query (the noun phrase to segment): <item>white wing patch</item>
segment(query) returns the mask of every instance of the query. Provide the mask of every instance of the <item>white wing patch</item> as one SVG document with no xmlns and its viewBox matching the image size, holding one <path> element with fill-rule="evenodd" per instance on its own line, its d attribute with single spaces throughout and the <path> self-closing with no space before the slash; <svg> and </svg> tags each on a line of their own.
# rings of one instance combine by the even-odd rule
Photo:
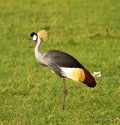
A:
<svg viewBox="0 0 120 125">
<path fill-rule="evenodd" d="M 60 68 L 62 72 L 62 74 L 64 77 L 71 78 L 71 74 L 72 68 L 62 67 L 60 67 Z"/>
<path fill-rule="evenodd" d="M 60 67 L 60 68 L 62 72 L 62 74 L 63 76 L 71 79 L 78 82 L 83 82 L 85 80 L 85 76 L 84 71 L 82 68 L 70 68 L 64 67 Z"/>
</svg>

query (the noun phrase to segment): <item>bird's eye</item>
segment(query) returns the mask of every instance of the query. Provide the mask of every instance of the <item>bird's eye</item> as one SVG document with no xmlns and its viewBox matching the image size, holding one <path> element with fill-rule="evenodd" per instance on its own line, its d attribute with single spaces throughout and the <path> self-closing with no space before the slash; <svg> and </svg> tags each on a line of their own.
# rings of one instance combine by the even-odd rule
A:
<svg viewBox="0 0 120 125">
<path fill-rule="evenodd" d="M 31 38 L 35 41 L 37 40 L 37 35 L 35 35 Z"/>
</svg>

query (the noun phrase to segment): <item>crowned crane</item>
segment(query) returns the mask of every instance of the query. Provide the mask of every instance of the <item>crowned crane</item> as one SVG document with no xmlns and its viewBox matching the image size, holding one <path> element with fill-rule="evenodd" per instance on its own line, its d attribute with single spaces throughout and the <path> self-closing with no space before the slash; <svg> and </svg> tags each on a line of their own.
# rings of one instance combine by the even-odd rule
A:
<svg viewBox="0 0 120 125">
<path fill-rule="evenodd" d="M 94 78 L 89 71 L 78 62 L 75 58 L 68 54 L 64 52 L 57 50 L 50 50 L 45 53 L 41 53 L 40 50 L 40 46 L 42 42 L 42 41 L 46 41 L 48 37 L 47 31 L 46 30 L 42 30 L 37 33 L 33 32 L 30 34 L 30 38 L 34 41 L 35 41 L 35 47 L 34 51 L 35 53 L 35 57 L 38 62 L 44 66 L 46 66 L 50 68 L 51 70 L 62 78 L 63 87 L 62 104 L 62 109 L 64 109 L 65 103 L 66 94 L 67 90 L 65 83 L 65 78 L 68 78 L 78 82 L 81 82 L 85 84 L 90 87 L 94 87 L 96 86 L 96 82 Z"/>
</svg>

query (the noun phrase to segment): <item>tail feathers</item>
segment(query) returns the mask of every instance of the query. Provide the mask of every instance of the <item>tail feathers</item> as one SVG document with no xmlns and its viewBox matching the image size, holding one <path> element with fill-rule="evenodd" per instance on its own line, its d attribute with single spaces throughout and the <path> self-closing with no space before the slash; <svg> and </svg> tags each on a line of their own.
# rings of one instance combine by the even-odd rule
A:
<svg viewBox="0 0 120 125">
<path fill-rule="evenodd" d="M 87 69 L 84 69 L 85 79 L 83 83 L 84 83 L 88 86 L 91 87 L 95 87 L 96 86 L 96 82 L 94 78 Z"/>
<path fill-rule="evenodd" d="M 61 73 L 63 74 L 58 74 L 58 75 L 69 78 L 75 81 L 84 83 L 88 86 L 91 87 L 95 87 L 96 86 L 96 82 L 94 78 L 89 72 L 87 69 L 83 68 L 72 68 L 60 67 Z"/>
</svg>

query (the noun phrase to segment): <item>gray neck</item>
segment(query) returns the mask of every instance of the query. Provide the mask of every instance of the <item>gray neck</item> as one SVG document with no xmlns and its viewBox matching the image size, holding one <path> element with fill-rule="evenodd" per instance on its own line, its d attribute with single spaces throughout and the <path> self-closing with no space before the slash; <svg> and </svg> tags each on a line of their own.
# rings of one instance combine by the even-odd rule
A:
<svg viewBox="0 0 120 125">
<path fill-rule="evenodd" d="M 42 65 L 46 65 L 45 62 L 43 54 L 40 52 L 40 46 L 42 42 L 40 38 L 38 38 L 34 51 L 35 52 L 35 56 L 36 60 L 42 64 Z"/>
</svg>

